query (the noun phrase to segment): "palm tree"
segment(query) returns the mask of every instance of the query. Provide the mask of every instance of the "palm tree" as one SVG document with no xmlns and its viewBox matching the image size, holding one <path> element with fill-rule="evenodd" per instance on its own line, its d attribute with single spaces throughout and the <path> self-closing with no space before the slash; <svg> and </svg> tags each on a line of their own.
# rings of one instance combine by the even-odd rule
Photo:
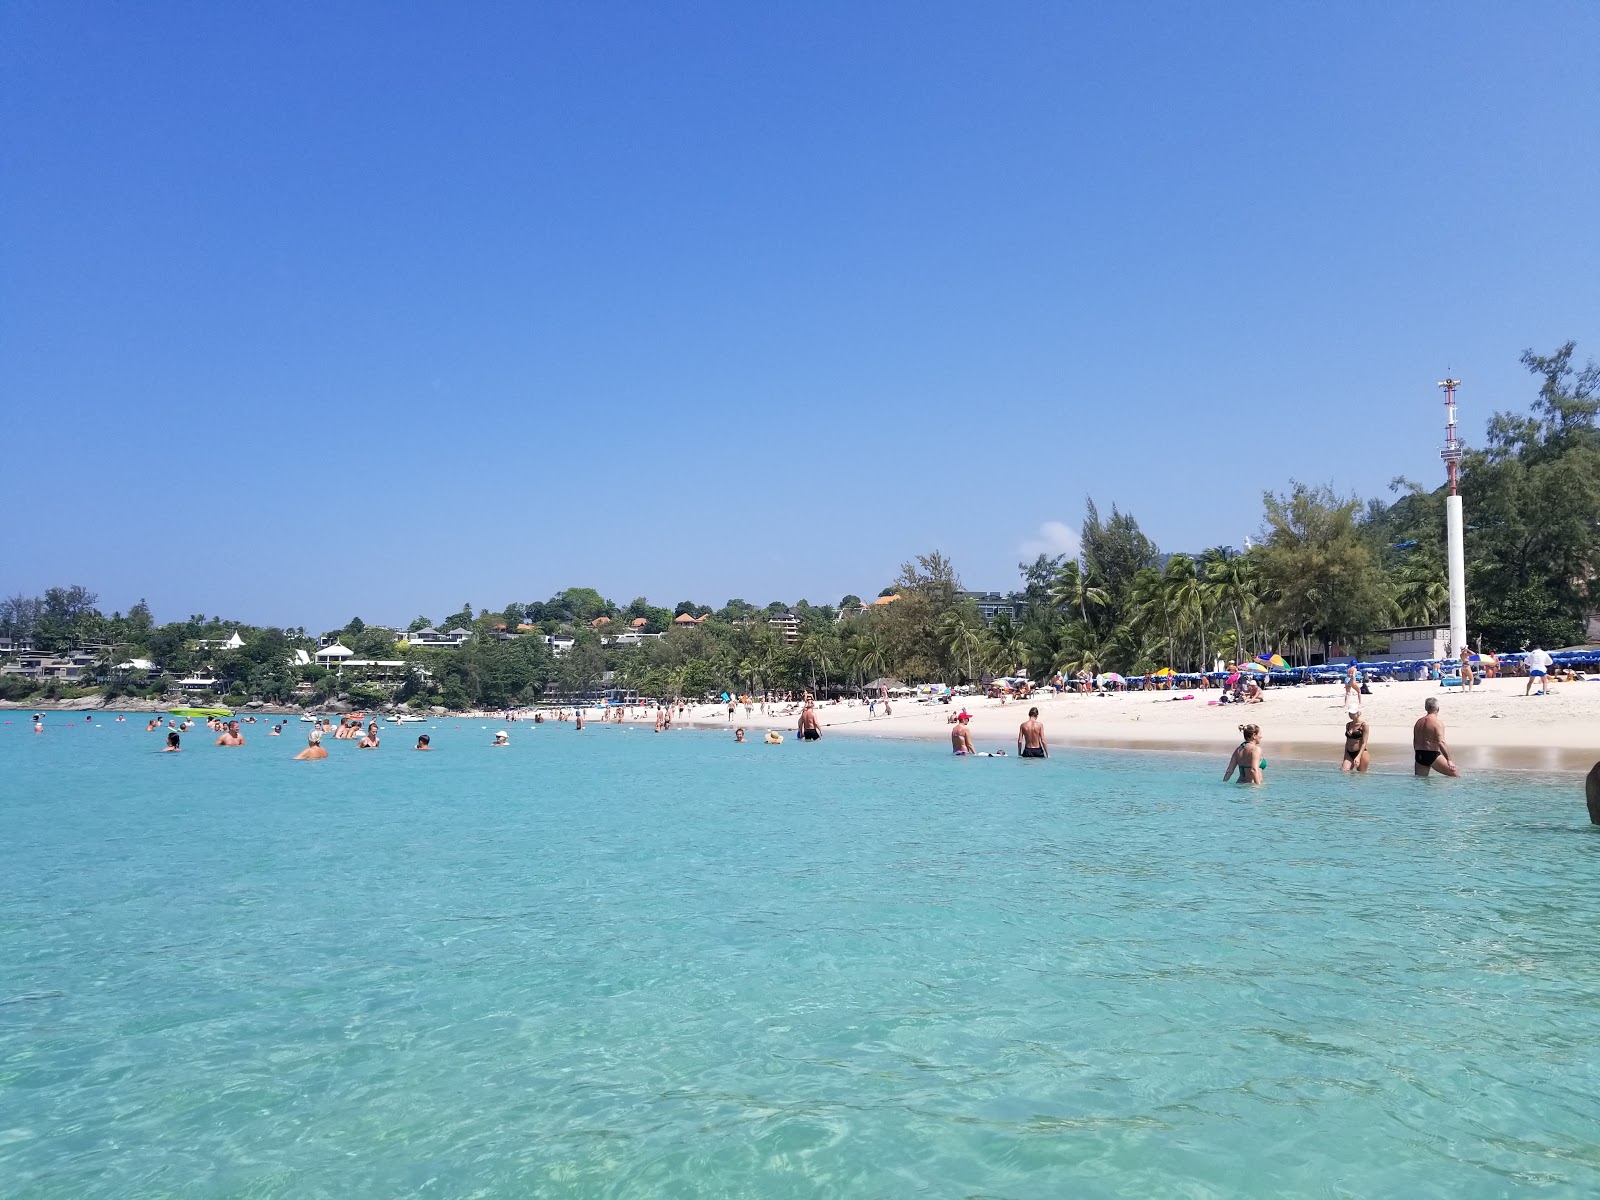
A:
<svg viewBox="0 0 1600 1200">
<path fill-rule="evenodd" d="M 948 651 L 957 658 L 965 658 L 967 665 L 967 677 L 969 681 L 975 679 L 973 664 L 974 655 L 980 652 L 983 640 L 983 630 L 981 624 L 973 619 L 973 614 L 963 607 L 947 612 L 940 622 L 939 633 Z"/>
<path fill-rule="evenodd" d="M 1155 631 L 1164 633 L 1169 666 L 1175 654 L 1175 640 L 1172 609 L 1165 581 L 1161 573 L 1153 568 L 1147 568 L 1138 572 L 1134 579 L 1131 594 L 1133 616 L 1132 631 L 1138 633 Z"/>
<path fill-rule="evenodd" d="M 1234 623 L 1238 654 L 1242 657 L 1246 655 L 1245 621 L 1253 616 L 1259 601 L 1259 580 L 1254 561 L 1249 554 L 1210 559 L 1205 566 L 1206 580 L 1213 586 L 1218 604 L 1230 611 Z"/>
<path fill-rule="evenodd" d="M 1052 585 L 1050 594 L 1052 602 L 1062 609 L 1075 611 L 1079 619 L 1087 623 L 1090 619 L 1088 610 L 1104 608 L 1109 602 L 1109 594 L 1104 588 L 1093 585 L 1091 578 L 1074 559 L 1063 566 Z"/>
<path fill-rule="evenodd" d="M 1102 638 L 1086 621 L 1070 622 L 1063 632 L 1060 649 L 1051 669 L 1066 672 L 1088 671 L 1092 674 L 1099 674 L 1108 666 L 1115 648 L 1114 638 Z"/>
<path fill-rule="evenodd" d="M 883 676 L 887 670 L 887 654 L 882 640 L 877 634 L 868 632 L 857 636 L 851 644 L 851 650 L 862 676 L 863 684 L 868 678 Z"/>
<path fill-rule="evenodd" d="M 1210 616 L 1208 608 L 1212 590 L 1200 576 L 1194 560 L 1187 555 L 1177 554 L 1169 560 L 1163 579 L 1167 602 L 1174 623 L 1180 634 L 1191 631 L 1197 636 L 1200 662 L 1203 668 L 1207 655 L 1207 626 Z M 1185 654 L 1185 668 L 1190 664 Z"/>
<path fill-rule="evenodd" d="M 1431 625 L 1443 620 L 1448 604 L 1448 588 L 1442 577 L 1443 573 L 1436 563 L 1426 559 L 1419 559 L 1407 565 L 1398 578 L 1395 596 L 1395 605 L 1400 621 L 1421 626 Z"/>
<path fill-rule="evenodd" d="M 1002 612 L 995 617 L 990 627 L 989 638 L 992 644 L 996 666 L 1008 673 L 1019 666 L 1026 668 L 1029 656 L 1029 647 L 1020 630 L 1008 614 Z"/>
<path fill-rule="evenodd" d="M 823 683 L 827 682 L 829 668 L 831 664 L 826 636 L 815 633 L 809 633 L 802 639 L 797 648 L 802 659 L 806 661 L 811 670 L 812 691 L 817 692 L 817 672 L 820 667 L 822 673 Z"/>
</svg>

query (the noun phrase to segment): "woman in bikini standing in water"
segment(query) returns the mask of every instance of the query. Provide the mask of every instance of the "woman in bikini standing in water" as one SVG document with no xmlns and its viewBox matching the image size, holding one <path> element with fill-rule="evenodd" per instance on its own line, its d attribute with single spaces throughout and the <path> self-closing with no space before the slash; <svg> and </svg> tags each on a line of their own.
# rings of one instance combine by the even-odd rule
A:
<svg viewBox="0 0 1600 1200">
<path fill-rule="evenodd" d="M 1224 782 L 1229 781 L 1237 769 L 1239 773 L 1238 782 L 1242 785 L 1258 785 L 1264 782 L 1263 772 L 1266 766 L 1262 753 L 1260 726 L 1253 724 L 1239 726 L 1244 739 L 1231 756 L 1224 777 Z"/>
</svg>

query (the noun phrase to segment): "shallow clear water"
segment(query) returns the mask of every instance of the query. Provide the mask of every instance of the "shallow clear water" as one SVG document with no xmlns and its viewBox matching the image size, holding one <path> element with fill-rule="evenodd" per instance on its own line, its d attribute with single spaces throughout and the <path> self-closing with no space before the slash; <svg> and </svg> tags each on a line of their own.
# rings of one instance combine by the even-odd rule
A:
<svg viewBox="0 0 1600 1200">
<path fill-rule="evenodd" d="M 417 729 L 392 730 L 376 755 L 335 743 L 325 763 L 289 762 L 304 727 L 227 752 L 192 734 L 185 754 L 161 756 L 140 721 L 85 730 L 54 714 L 41 738 L 12 713 L 0 743 L 0 1196 L 1100 1197 L 1593 1195 L 1600 1187 L 1599 835 L 1588 826 L 1578 781 L 1509 776 L 1424 781 L 1274 765 L 1260 792 L 1220 785 L 1220 763 L 1188 757 L 1066 753 L 1046 763 L 952 759 L 934 745 L 854 742 L 736 746 L 724 735 L 516 726 L 511 750 L 489 750 L 483 722 L 440 722 L 432 756 L 406 751 Z"/>
</svg>

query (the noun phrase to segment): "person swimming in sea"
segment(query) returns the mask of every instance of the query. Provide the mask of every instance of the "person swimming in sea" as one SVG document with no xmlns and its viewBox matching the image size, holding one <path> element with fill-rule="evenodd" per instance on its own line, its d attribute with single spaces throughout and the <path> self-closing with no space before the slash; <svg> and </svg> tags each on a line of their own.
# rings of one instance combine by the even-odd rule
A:
<svg viewBox="0 0 1600 1200">
<path fill-rule="evenodd" d="M 380 749 L 380 737 L 378 723 L 374 720 L 370 724 L 365 734 L 358 742 L 357 749 Z"/>
<path fill-rule="evenodd" d="M 329 757 L 329 753 L 326 748 L 322 746 L 322 732 L 314 728 L 308 735 L 308 746 L 293 757 L 297 760 L 314 760 L 325 759 Z"/>
<path fill-rule="evenodd" d="M 1238 726 L 1244 739 L 1233 752 L 1224 775 L 1224 782 L 1230 781 L 1236 769 L 1239 773 L 1238 782 L 1242 785 L 1258 785 L 1264 782 L 1263 773 L 1267 764 L 1262 754 L 1260 726 L 1254 724 Z"/>
<path fill-rule="evenodd" d="M 734 739 L 736 743 L 745 743 L 745 731 L 743 727 L 738 727 L 735 731 L 735 737 Z"/>
<path fill-rule="evenodd" d="M 491 744 L 492 747 L 507 747 L 510 745 L 508 731 L 501 730 L 496 733 Z"/>
<path fill-rule="evenodd" d="M 424 733 L 419 736 L 414 749 L 421 751 L 431 751 L 430 735 Z"/>
<path fill-rule="evenodd" d="M 241 747 L 246 744 L 246 740 L 240 731 L 238 720 L 232 720 L 224 728 L 214 744 L 218 746 L 233 747 Z"/>
<path fill-rule="evenodd" d="M 181 752 L 181 741 L 179 733 L 175 731 L 171 731 L 167 735 L 165 747 L 159 752 L 163 753 L 176 752 Z"/>
</svg>

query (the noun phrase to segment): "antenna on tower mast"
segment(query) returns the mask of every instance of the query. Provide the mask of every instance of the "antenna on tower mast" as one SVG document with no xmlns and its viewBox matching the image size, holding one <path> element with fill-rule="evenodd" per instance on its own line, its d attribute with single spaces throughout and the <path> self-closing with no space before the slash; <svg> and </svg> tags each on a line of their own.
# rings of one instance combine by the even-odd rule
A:
<svg viewBox="0 0 1600 1200">
<path fill-rule="evenodd" d="M 1436 385 L 1445 391 L 1445 404 L 1447 412 L 1446 442 L 1440 456 L 1446 463 L 1451 496 L 1458 494 L 1458 466 L 1465 452 L 1456 432 L 1457 418 L 1455 390 L 1461 381 L 1448 377 Z"/>
<path fill-rule="evenodd" d="M 1452 657 L 1459 655 L 1466 646 L 1466 621 L 1464 551 L 1464 524 L 1461 498 L 1458 487 L 1460 462 L 1465 453 L 1457 434 L 1457 414 L 1455 392 L 1461 381 L 1449 376 L 1436 385 L 1444 390 L 1447 416 L 1446 438 L 1441 457 L 1447 468 L 1449 493 L 1446 499 L 1448 602 L 1450 628 L 1449 649 Z"/>
</svg>

